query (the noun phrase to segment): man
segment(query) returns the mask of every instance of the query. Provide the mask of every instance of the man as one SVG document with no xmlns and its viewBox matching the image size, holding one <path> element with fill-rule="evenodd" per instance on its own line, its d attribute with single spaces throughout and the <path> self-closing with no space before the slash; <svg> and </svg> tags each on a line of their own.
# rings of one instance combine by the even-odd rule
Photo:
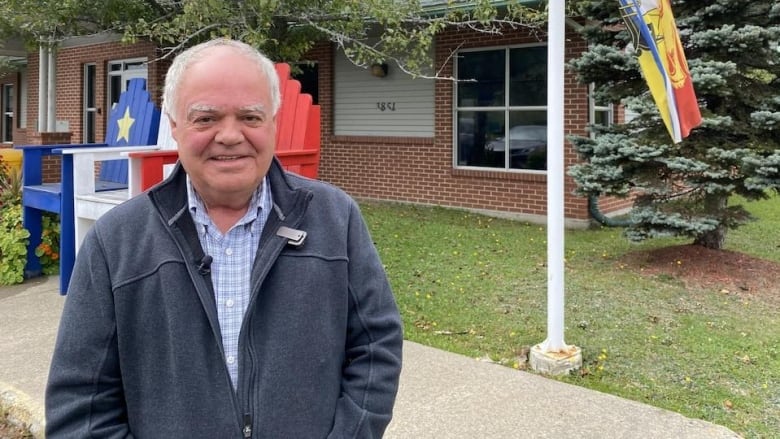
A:
<svg viewBox="0 0 780 439">
<path fill-rule="evenodd" d="M 61 321 L 46 391 L 47 438 L 116 437 L 157 438 L 380 438 L 391 418 L 401 364 L 402 331 L 399 315 L 386 276 L 356 204 L 340 189 L 284 172 L 274 158 L 275 116 L 280 103 L 278 79 L 272 63 L 250 46 L 222 38 L 193 47 L 176 58 L 167 75 L 163 99 L 181 159 L 171 177 L 148 192 L 113 209 L 96 223 L 80 249 Z"/>
</svg>

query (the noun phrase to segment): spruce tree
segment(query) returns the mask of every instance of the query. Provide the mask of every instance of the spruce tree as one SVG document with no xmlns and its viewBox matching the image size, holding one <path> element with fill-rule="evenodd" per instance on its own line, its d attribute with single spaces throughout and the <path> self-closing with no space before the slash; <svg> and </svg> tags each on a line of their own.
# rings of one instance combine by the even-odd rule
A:
<svg viewBox="0 0 780 439">
<path fill-rule="evenodd" d="M 598 101 L 620 103 L 637 116 L 628 122 L 606 128 L 592 127 L 596 137 L 571 139 L 585 163 L 571 167 L 569 173 L 578 184 L 577 193 L 590 196 L 634 196 L 635 200 L 626 231 L 627 238 L 637 241 L 668 235 L 690 237 L 694 243 L 715 249 L 722 249 L 727 231 L 753 219 L 739 202 L 767 198 L 780 191 L 780 14 L 780 5 L 774 1 L 717 0 L 713 1 L 671 1 L 704 123 L 679 144 L 673 144 L 654 104 L 630 46 L 630 36 L 620 16 L 618 0 L 578 1 L 587 24 L 582 30 L 591 48 L 570 64 L 581 82 L 595 84 L 594 96 Z"/>
</svg>

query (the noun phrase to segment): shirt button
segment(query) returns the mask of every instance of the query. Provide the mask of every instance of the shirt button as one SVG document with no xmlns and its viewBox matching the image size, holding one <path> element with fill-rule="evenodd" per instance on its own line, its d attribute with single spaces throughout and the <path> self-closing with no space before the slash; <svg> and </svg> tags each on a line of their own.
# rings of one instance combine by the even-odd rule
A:
<svg viewBox="0 0 780 439">
<path fill-rule="evenodd" d="M 233 251 L 231 248 L 228 248 L 225 250 L 225 254 L 229 256 L 232 255 Z"/>
<path fill-rule="evenodd" d="M 227 299 L 225 303 L 225 304 L 228 308 L 233 307 L 234 303 L 234 300 L 232 299 Z"/>
<path fill-rule="evenodd" d="M 229 356 L 228 356 L 226 360 L 228 364 L 233 364 L 235 361 L 235 357 L 231 355 Z"/>
</svg>

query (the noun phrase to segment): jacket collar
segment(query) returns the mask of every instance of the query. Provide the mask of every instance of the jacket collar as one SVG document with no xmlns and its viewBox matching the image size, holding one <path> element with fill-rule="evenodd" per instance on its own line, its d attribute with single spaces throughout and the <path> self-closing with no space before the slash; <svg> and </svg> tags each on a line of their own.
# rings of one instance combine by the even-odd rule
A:
<svg viewBox="0 0 780 439">
<path fill-rule="evenodd" d="M 271 164 L 267 175 L 271 187 L 274 211 L 269 218 L 269 223 L 277 223 L 271 219 L 277 217 L 285 226 L 294 227 L 300 223 L 309 201 L 312 196 L 311 192 L 295 184 L 286 174 L 277 158 L 274 158 Z M 174 170 L 169 177 L 160 184 L 149 191 L 149 196 L 165 222 L 170 226 L 179 219 L 188 209 L 186 182 L 186 172 L 178 161 Z"/>
</svg>

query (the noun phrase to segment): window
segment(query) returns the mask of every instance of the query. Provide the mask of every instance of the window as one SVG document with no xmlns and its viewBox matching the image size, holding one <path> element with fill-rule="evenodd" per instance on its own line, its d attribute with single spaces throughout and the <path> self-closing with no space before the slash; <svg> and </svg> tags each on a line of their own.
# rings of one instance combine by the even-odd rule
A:
<svg viewBox="0 0 780 439">
<path fill-rule="evenodd" d="M 140 78 L 147 79 L 147 69 L 146 58 L 141 59 L 136 59 L 116 61 L 109 62 L 108 67 L 108 90 L 107 94 L 108 102 L 108 108 L 111 109 L 117 103 L 122 92 L 126 90 L 128 82 L 134 78 Z"/>
<path fill-rule="evenodd" d="M 96 118 L 97 114 L 96 91 L 96 64 L 84 64 L 84 71 L 83 98 L 83 142 L 88 143 L 96 143 Z"/>
<path fill-rule="evenodd" d="M 14 114 L 14 88 L 13 84 L 4 84 L 2 87 L 2 107 L 3 111 L 2 116 L 2 125 L 1 130 L 2 142 L 9 143 L 13 142 Z"/>
<path fill-rule="evenodd" d="M 294 79 L 298 80 L 301 84 L 301 92 L 311 94 L 314 105 L 318 104 L 318 93 L 319 95 L 318 81 L 319 77 L 318 64 L 314 63 L 301 63 L 296 66 L 300 69 L 300 72 L 292 75 Z"/>
<path fill-rule="evenodd" d="M 498 49 L 460 52 L 457 60 L 456 121 L 456 139 L 455 166 L 516 170 L 546 171 L 547 89 L 547 46 L 536 45 Z"/>
<path fill-rule="evenodd" d="M 590 121 L 591 125 L 596 125 L 609 126 L 613 124 L 614 120 L 614 109 L 613 104 L 605 102 L 601 102 L 593 96 L 593 91 L 594 87 L 591 83 L 589 90 Z M 591 132 L 592 137 L 595 133 Z"/>
</svg>

